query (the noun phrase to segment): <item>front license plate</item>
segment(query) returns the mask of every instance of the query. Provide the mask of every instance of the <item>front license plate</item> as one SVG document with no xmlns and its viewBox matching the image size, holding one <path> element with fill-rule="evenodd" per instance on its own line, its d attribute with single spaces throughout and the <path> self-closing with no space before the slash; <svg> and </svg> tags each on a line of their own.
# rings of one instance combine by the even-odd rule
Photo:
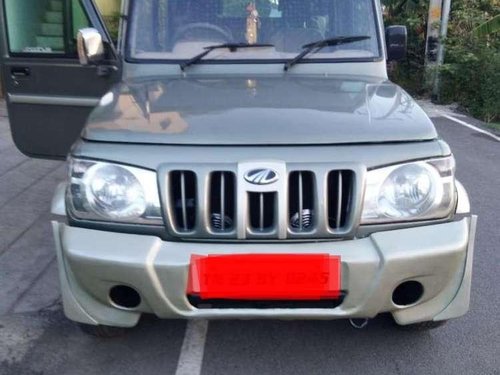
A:
<svg viewBox="0 0 500 375">
<path fill-rule="evenodd" d="M 191 260 L 187 294 L 198 296 L 203 299 L 261 300 L 311 300 L 334 299 L 340 297 L 341 287 L 341 261 L 339 256 L 332 256 L 323 254 L 243 254 L 241 255 L 217 255 L 203 256 L 193 255 Z"/>
</svg>

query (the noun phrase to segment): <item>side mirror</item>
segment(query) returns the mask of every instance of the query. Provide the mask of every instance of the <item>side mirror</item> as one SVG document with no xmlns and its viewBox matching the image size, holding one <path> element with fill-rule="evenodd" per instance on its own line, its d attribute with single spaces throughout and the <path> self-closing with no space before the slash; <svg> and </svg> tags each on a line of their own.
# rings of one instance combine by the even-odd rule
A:
<svg viewBox="0 0 500 375">
<path fill-rule="evenodd" d="M 96 64 L 103 60 L 104 60 L 104 45 L 102 37 L 100 33 L 96 29 L 92 28 L 83 28 L 85 29 L 80 29 L 77 35 L 77 47 L 79 59 L 82 65 L 87 65 Z"/>
<path fill-rule="evenodd" d="M 390 26 L 386 28 L 386 35 L 387 57 L 388 61 L 394 61 L 401 60 L 405 58 L 407 53 L 407 30 L 406 26 Z"/>
</svg>

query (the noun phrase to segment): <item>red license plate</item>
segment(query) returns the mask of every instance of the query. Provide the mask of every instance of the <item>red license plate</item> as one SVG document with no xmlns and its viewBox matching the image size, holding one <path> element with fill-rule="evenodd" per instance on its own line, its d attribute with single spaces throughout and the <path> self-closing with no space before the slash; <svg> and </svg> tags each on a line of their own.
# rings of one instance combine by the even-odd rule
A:
<svg viewBox="0 0 500 375">
<path fill-rule="evenodd" d="M 311 300 L 334 299 L 340 297 L 341 287 L 341 261 L 339 256 L 333 256 L 322 254 L 244 254 L 240 255 L 213 255 L 205 256 L 193 255 L 191 259 L 187 295 L 196 295 L 203 299 L 260 300 Z"/>
</svg>

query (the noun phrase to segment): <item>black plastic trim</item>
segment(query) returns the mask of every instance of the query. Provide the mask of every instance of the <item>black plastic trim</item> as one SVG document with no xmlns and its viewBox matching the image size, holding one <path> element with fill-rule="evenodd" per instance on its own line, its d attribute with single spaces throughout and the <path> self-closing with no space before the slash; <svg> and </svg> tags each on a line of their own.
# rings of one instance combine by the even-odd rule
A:
<svg viewBox="0 0 500 375">
<path fill-rule="evenodd" d="M 188 295 L 187 298 L 190 304 L 194 307 L 201 310 L 210 309 L 299 309 L 303 308 L 312 309 L 333 309 L 341 305 L 347 296 L 347 292 L 343 291 L 338 299 L 303 300 L 241 300 L 219 299 L 207 299 L 205 300 L 196 295 Z"/>
</svg>

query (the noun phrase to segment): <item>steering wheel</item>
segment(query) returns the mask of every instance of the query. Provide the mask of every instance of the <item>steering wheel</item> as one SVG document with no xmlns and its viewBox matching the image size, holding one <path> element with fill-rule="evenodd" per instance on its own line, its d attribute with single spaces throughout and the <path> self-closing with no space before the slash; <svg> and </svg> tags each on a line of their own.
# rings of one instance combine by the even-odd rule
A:
<svg viewBox="0 0 500 375">
<path fill-rule="evenodd" d="M 233 38 L 232 34 L 228 31 L 216 25 L 208 23 L 190 23 L 179 28 L 174 35 L 174 39 L 175 43 L 176 43 L 182 40 L 187 41 L 202 41 L 231 42 Z"/>
</svg>

